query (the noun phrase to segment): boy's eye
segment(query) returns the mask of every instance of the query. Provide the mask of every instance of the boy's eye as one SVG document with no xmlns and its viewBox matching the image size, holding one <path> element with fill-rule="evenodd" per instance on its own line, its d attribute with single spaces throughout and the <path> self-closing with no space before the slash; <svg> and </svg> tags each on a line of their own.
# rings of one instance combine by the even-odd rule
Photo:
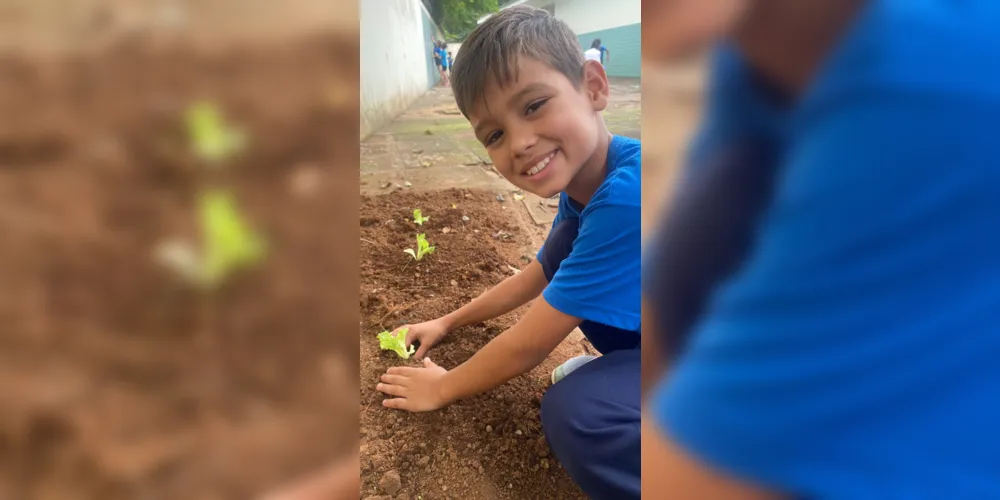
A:
<svg viewBox="0 0 1000 500">
<path fill-rule="evenodd" d="M 487 136 L 484 143 L 487 147 L 488 146 L 500 139 L 501 133 L 500 131 L 495 131 Z"/>
<path fill-rule="evenodd" d="M 526 109 L 526 114 L 532 114 L 543 106 L 549 99 L 540 99 L 529 104 Z"/>
</svg>

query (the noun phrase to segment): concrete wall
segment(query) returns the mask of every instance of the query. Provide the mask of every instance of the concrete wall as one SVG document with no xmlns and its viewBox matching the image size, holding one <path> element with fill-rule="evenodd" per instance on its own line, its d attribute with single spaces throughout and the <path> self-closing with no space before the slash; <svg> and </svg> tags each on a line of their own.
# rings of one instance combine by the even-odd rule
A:
<svg viewBox="0 0 1000 500">
<path fill-rule="evenodd" d="M 610 63 L 605 66 L 609 76 L 639 78 L 641 74 L 641 0 L 623 0 L 612 2 L 604 0 L 557 0 L 554 4 L 555 16 L 567 23 L 578 36 L 583 50 L 588 49 L 594 38 L 600 38 L 610 52 Z"/>
<path fill-rule="evenodd" d="M 443 34 L 435 25 L 420 0 L 365 0 L 360 3 L 361 81 L 361 135 L 362 139 L 381 128 L 405 110 L 419 97 L 440 80 L 432 58 L 432 39 L 444 39 Z"/>
</svg>

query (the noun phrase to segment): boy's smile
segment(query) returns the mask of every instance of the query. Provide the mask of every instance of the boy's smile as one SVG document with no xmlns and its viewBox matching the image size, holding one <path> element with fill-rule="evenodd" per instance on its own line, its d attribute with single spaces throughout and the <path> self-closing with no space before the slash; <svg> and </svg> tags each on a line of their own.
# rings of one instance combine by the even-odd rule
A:
<svg viewBox="0 0 1000 500">
<path fill-rule="evenodd" d="M 600 114 L 607 104 L 608 86 L 606 76 L 599 64 L 585 66 L 583 79 L 578 88 L 560 72 L 540 61 L 527 56 L 520 56 L 515 78 L 503 86 L 492 80 L 487 84 L 483 98 L 470 112 L 470 119 L 478 139 L 485 147 L 496 168 L 506 179 L 519 188 L 543 197 L 550 197 L 564 191 L 585 204 L 600 182 L 584 182 L 580 179 L 602 179 L 607 145 L 607 132 Z M 571 191 L 581 191 L 576 197 Z M 580 176 L 581 171 L 589 175 Z"/>
</svg>

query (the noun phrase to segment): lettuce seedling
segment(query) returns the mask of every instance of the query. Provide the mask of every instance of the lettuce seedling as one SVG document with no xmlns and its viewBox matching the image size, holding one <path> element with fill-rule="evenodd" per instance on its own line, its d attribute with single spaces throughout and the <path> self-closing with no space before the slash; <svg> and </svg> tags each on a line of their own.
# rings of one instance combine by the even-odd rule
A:
<svg viewBox="0 0 1000 500">
<path fill-rule="evenodd" d="M 210 290 L 215 288 L 236 268 L 254 265 L 265 256 L 266 248 L 263 238 L 252 231 L 240 215 L 234 199 L 230 193 L 222 190 L 209 190 L 199 196 L 199 220 L 202 235 L 200 249 L 183 240 L 171 240 L 158 246 L 156 256 L 161 262 L 179 274 L 186 280 L 204 289 Z"/>
<path fill-rule="evenodd" d="M 414 221 L 417 225 L 421 225 L 425 222 L 431 218 L 428 216 L 422 216 L 422 213 L 420 209 L 415 209 L 413 213 Z"/>
<path fill-rule="evenodd" d="M 255 264 L 265 256 L 266 246 L 262 238 L 252 230 L 240 215 L 234 198 L 229 192 L 214 190 L 203 194 L 199 199 L 204 245 L 202 279 L 209 285 L 214 285 L 223 279 L 234 269 Z"/>
<path fill-rule="evenodd" d="M 201 158 L 211 164 L 215 164 L 226 159 L 239 150 L 243 148 L 245 141 L 244 134 L 229 127 L 225 122 L 217 106 L 210 102 L 202 101 L 193 104 L 186 110 L 186 119 L 189 136 L 196 154 Z"/>
<path fill-rule="evenodd" d="M 415 353 L 415 347 L 411 345 L 408 350 L 405 344 L 405 340 L 408 329 L 404 328 L 395 335 L 388 331 L 384 331 L 378 334 L 378 339 L 382 350 L 390 350 L 395 352 L 400 358 L 407 359 Z"/>
<path fill-rule="evenodd" d="M 424 256 L 431 253 L 435 250 L 435 247 L 430 245 L 426 238 L 425 234 L 418 234 L 416 238 L 417 240 L 417 250 L 410 248 L 403 251 L 412 256 L 417 261 L 421 261 Z"/>
</svg>

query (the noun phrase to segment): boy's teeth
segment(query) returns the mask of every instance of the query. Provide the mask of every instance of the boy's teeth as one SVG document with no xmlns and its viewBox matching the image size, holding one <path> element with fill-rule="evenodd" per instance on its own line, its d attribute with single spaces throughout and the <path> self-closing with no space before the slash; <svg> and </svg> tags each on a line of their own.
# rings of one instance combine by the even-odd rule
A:
<svg viewBox="0 0 1000 500">
<path fill-rule="evenodd" d="M 552 159 L 552 154 L 538 163 L 528 171 L 528 175 L 535 175 L 546 167 Z"/>
</svg>

